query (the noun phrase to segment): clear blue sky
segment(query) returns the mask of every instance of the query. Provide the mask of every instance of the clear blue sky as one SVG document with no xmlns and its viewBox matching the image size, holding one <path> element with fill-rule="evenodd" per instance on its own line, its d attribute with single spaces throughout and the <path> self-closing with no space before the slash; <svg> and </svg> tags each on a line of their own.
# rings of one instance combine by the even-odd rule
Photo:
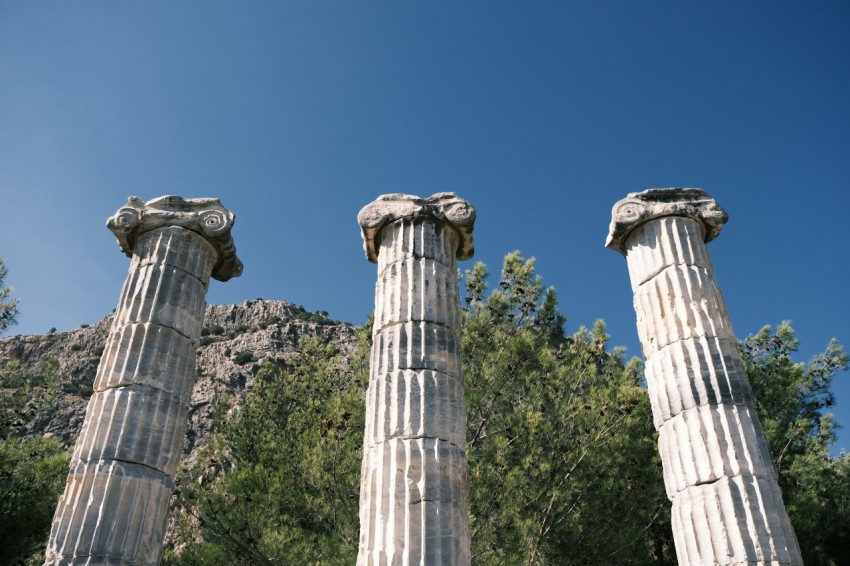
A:
<svg viewBox="0 0 850 566">
<path fill-rule="evenodd" d="M 793 321 L 807 360 L 833 337 L 850 346 L 850 246 L 847 239 L 850 179 L 850 4 L 843 2 L 371 2 L 32 2 L 4 0 L 0 5 L 0 256 L 6 259 L 22 312 L 13 333 L 40 334 L 52 327 L 65 331 L 100 319 L 115 306 L 128 264 L 104 222 L 132 194 L 148 199 L 165 194 L 217 197 L 238 216 L 234 234 L 245 275 L 227 283 L 212 282 L 208 300 L 220 304 L 258 298 L 286 300 L 360 324 L 372 310 L 375 268 L 364 259 L 355 214 L 381 193 L 455 191 L 478 207 L 477 256 L 497 272 L 504 253 L 516 249 L 538 258 L 538 272 L 558 290 L 570 332 L 603 317 L 614 342 L 639 353 L 625 259 L 603 248 L 612 205 L 628 193 L 651 187 L 690 186 L 705 188 L 730 214 L 729 224 L 709 249 L 739 338 L 787 318 Z M 850 375 L 837 378 L 838 418 L 850 427 Z M 850 432 L 844 431 L 839 445 L 850 448 Z"/>
</svg>

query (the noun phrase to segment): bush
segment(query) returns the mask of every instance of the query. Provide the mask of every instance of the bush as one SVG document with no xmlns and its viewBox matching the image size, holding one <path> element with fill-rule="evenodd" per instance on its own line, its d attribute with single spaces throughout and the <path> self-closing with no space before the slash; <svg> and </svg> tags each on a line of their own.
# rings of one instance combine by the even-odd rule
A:
<svg viewBox="0 0 850 566">
<path fill-rule="evenodd" d="M 241 351 L 236 354 L 234 358 L 234 362 L 239 365 L 244 365 L 254 361 L 253 352 L 245 350 L 247 351 Z"/>
<path fill-rule="evenodd" d="M 46 439 L 38 438 L 27 440 L 13 438 L 0 441 L 0 540 L 5 541 L 0 547 L 0 564 L 42 564 L 53 513 L 64 486 L 70 458 L 56 439 Z"/>
</svg>

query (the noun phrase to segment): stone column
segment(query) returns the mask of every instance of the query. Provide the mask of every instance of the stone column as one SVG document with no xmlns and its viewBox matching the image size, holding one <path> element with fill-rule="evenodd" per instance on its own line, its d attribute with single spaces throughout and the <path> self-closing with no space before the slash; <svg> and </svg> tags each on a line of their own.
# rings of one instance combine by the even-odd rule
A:
<svg viewBox="0 0 850 566">
<path fill-rule="evenodd" d="M 426 199 L 404 194 L 383 195 L 358 213 L 367 259 L 378 264 L 371 361 L 360 497 L 360 539 L 358 565 L 470 565 L 470 543 L 467 515 L 467 463 L 465 453 L 466 419 L 460 353 L 460 314 L 456 260 L 472 258 L 475 209 L 453 193 L 440 193 Z"/>
<path fill-rule="evenodd" d="M 54 517 L 44 564 L 58 565 L 95 564 L 159 564 L 168 508 L 173 488 L 172 478 L 182 454 L 190 400 L 195 377 L 195 361 L 205 310 L 205 297 L 210 276 L 223 281 L 242 273 L 230 233 L 235 216 L 214 199 L 185 199 L 168 195 L 146 203 L 134 196 L 106 223 L 132 261 L 97 373 L 84 424 L 72 456 L 69 477 Z"/>
<path fill-rule="evenodd" d="M 704 191 L 697 189 L 657 189 L 630 194 L 615 205 L 606 247 L 625 254 L 634 295 L 638 331 L 646 363 L 646 381 L 659 442 L 667 494 L 672 501 L 672 525 L 678 560 L 681 565 L 724 564 L 802 564 L 798 543 L 783 504 L 777 474 L 754 407 L 754 400 L 723 299 L 717 286 L 705 243 L 717 237 L 728 216 Z"/>
</svg>

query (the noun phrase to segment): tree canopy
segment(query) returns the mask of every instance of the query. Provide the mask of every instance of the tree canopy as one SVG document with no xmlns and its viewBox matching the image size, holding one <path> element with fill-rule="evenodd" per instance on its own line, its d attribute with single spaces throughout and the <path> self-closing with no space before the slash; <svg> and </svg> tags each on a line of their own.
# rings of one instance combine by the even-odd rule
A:
<svg viewBox="0 0 850 566">
<path fill-rule="evenodd" d="M 13 289 L 5 284 L 5 279 L 8 273 L 4 260 L 0 257 L 0 333 L 4 332 L 10 325 L 16 324 L 19 312 L 18 310 L 19 300 L 9 298 Z"/>
<path fill-rule="evenodd" d="M 18 360 L 11 360 L 0 366 L 0 540 L 4 541 L 0 548 L 0 564 L 42 564 L 49 531 L 56 504 L 65 484 L 69 457 L 55 438 L 21 438 L 21 427 L 52 401 L 58 389 L 58 363 L 54 360 L 46 360 L 37 376 L 23 370 Z"/>
<path fill-rule="evenodd" d="M 848 356 L 835 340 L 830 341 L 825 351 L 806 364 L 793 361 L 791 356 L 799 346 L 789 322 L 783 322 L 774 330 L 769 325 L 741 342 L 740 347 L 757 402 L 756 406 L 777 468 L 786 508 L 792 521 L 806 564 L 841 564 L 850 552 L 850 457 L 844 451 L 836 457 L 831 454 L 836 438 L 837 425 L 828 411 L 835 401 L 830 385 L 836 374 L 848 368 Z"/>
</svg>

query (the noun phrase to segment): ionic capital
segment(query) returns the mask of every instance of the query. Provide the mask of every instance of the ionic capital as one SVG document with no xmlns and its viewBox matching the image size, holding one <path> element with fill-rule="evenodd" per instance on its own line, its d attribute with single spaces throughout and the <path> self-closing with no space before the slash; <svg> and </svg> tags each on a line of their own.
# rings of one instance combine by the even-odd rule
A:
<svg viewBox="0 0 850 566">
<path fill-rule="evenodd" d="M 178 196 L 164 196 L 145 202 L 136 196 L 128 198 L 128 203 L 107 220 L 107 226 L 115 235 L 122 251 L 128 256 L 132 256 L 139 235 L 152 230 L 167 227 L 179 227 L 193 231 L 205 237 L 218 250 L 218 261 L 213 270 L 212 277 L 223 282 L 242 274 L 243 264 L 236 255 L 236 250 L 230 232 L 235 220 L 235 215 L 221 205 L 219 199 L 208 198 L 185 199 Z"/>
<path fill-rule="evenodd" d="M 457 259 L 462 260 L 472 258 L 474 251 L 473 228 L 476 215 L 474 207 L 465 200 L 450 192 L 436 194 L 424 199 L 417 196 L 398 193 L 383 195 L 362 209 L 358 215 L 358 221 L 361 227 L 366 257 L 370 262 L 377 262 L 379 247 L 379 235 L 382 228 L 392 222 L 405 218 L 432 216 L 445 222 L 457 232 L 460 241 L 457 252 Z"/>
<path fill-rule="evenodd" d="M 728 219 L 728 215 L 704 190 L 692 188 L 663 188 L 659 189 L 650 189 L 636 193 L 629 193 L 626 198 L 616 203 L 612 210 L 612 219 L 605 247 L 625 254 L 624 246 L 630 232 L 643 223 L 663 216 L 685 216 L 697 220 L 703 228 L 704 241 L 709 242 L 717 236 Z"/>
</svg>

